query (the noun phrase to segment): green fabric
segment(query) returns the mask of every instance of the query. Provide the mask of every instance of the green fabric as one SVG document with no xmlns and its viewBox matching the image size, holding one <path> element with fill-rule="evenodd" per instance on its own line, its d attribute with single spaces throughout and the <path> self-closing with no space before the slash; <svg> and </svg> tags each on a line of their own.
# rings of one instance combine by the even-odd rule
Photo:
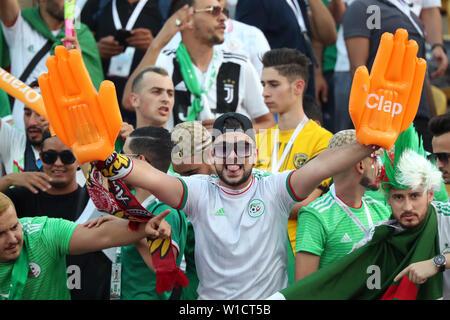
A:
<svg viewBox="0 0 450 320">
<path fill-rule="evenodd" d="M 27 247 L 28 259 L 30 263 L 30 270 L 22 295 L 22 300 L 70 300 L 70 292 L 67 286 L 66 255 L 69 254 L 69 244 L 73 233 L 77 225 L 73 222 L 67 220 L 44 217 L 35 217 L 33 218 L 23 218 L 19 220 L 21 223 L 24 234 L 27 234 Z M 7 299 L 10 294 L 10 286 L 13 274 L 14 262 L 8 263 L 0 263 L 0 299 Z"/>
<path fill-rule="evenodd" d="M 188 52 L 186 48 L 181 41 L 176 51 L 177 59 L 179 63 L 182 76 L 188 90 L 194 95 L 194 99 L 191 108 L 187 117 L 187 121 L 195 121 L 199 113 L 203 110 L 203 106 L 201 104 L 201 94 L 205 92 L 201 88 L 196 75 L 191 59 Z"/>
<path fill-rule="evenodd" d="M 298 216 L 298 220 L 296 240 L 296 252 L 303 251 L 311 253 L 320 256 L 319 269 L 325 267 L 348 254 L 359 241 L 363 239 L 364 233 L 337 203 L 330 191 L 314 201 L 309 205 L 300 209 Z M 389 219 L 391 212 L 385 204 L 370 197 L 367 194 L 362 198 L 367 206 L 374 224 Z M 369 229 L 369 222 L 363 205 L 359 208 L 348 207 L 367 229 Z"/>
<path fill-rule="evenodd" d="M 389 287 L 394 284 L 393 280 L 398 273 L 412 263 L 430 259 L 439 253 L 439 240 L 436 214 L 431 204 L 424 222 L 415 228 L 398 232 L 391 226 L 383 225 L 376 227 L 372 240 L 365 245 L 332 264 L 315 272 L 285 289 L 279 292 L 287 299 L 310 299 L 314 300 L 325 299 L 380 299 Z M 442 297 L 443 281 L 443 273 L 439 273 L 428 279 L 425 284 L 417 286 L 418 292 L 416 299 L 437 299 Z M 375 273 L 368 271 L 372 265 L 378 267 L 380 278 L 379 287 L 369 289 L 370 277 Z"/>
<path fill-rule="evenodd" d="M 185 255 L 186 269 L 185 273 L 189 281 L 189 283 L 187 287 L 182 288 L 181 300 L 197 300 L 198 296 L 197 290 L 199 282 L 196 270 L 195 259 L 194 255 L 195 243 L 195 237 L 193 228 L 192 224 L 188 219 L 188 228 L 187 237 L 184 255 Z"/>
<path fill-rule="evenodd" d="M 138 251 L 134 245 L 122 247 L 121 258 L 122 267 L 121 284 L 121 300 L 168 300 L 173 292 L 165 292 L 159 295 L 156 292 L 156 274 L 148 268 Z M 186 244 L 187 224 L 186 216 L 182 213 L 156 200 L 150 203 L 145 209 L 157 215 L 166 210 L 171 208 L 171 212 L 165 219 L 170 225 L 172 229 L 171 239 L 179 245 L 179 254 L 176 260 L 177 265 L 179 267 L 184 253 Z"/>
<path fill-rule="evenodd" d="M 323 72 L 334 71 L 335 66 L 337 58 L 337 49 L 336 44 L 333 44 L 333 45 L 325 47 L 322 56 L 322 70 Z M 323 4 L 328 7 L 329 0 L 322 0 Z M 336 29 L 338 32 L 340 24 L 339 26 L 338 24 Z"/>
<path fill-rule="evenodd" d="M 9 66 L 10 64 L 9 58 L 8 49 L 6 42 L 4 39 L 2 28 L 0 26 L 0 66 L 1 68 L 5 68 Z M 4 91 L 0 89 L 0 117 L 4 117 L 9 115 L 11 114 L 11 110 L 7 93 Z"/>
<path fill-rule="evenodd" d="M 91 78 L 93 84 L 97 90 L 98 90 L 101 83 L 104 79 L 103 71 L 99 53 L 96 41 L 89 28 L 84 24 L 80 22 L 80 28 L 76 29 L 77 36 L 82 52 L 83 60 Z M 54 50 L 57 45 L 62 45 L 62 40 L 65 36 L 65 28 L 63 27 L 61 31 L 55 37 L 52 33 L 48 26 L 40 16 L 39 7 L 23 9 L 21 13 L 24 20 L 28 22 L 30 26 L 38 32 L 44 37 L 54 42 L 51 52 L 54 55 Z"/>
<path fill-rule="evenodd" d="M 28 234 L 24 232 L 23 237 L 23 245 L 20 254 L 19 258 L 14 262 L 14 264 L 11 275 L 11 285 L 8 300 L 21 300 L 24 288 L 27 280 L 29 267 L 28 254 L 27 249 L 29 245 L 28 242 Z"/>
</svg>

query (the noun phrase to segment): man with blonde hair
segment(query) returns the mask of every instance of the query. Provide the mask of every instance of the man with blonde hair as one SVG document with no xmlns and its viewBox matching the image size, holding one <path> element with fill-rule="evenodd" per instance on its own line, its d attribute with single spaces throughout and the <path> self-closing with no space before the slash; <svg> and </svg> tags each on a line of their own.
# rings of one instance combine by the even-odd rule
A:
<svg viewBox="0 0 450 320">
<path fill-rule="evenodd" d="M 162 213 L 145 224 L 141 223 L 136 231 L 129 230 L 127 221 L 122 219 L 115 219 L 104 223 L 97 228 L 88 228 L 83 225 L 78 225 L 68 220 L 43 217 L 26 218 L 18 219 L 13 202 L 4 194 L 0 192 L 0 300 L 32 300 L 36 299 L 45 300 L 66 300 L 71 298 L 67 286 L 66 261 L 65 257 L 69 254 L 81 254 L 100 250 L 111 247 L 127 245 L 138 241 L 146 236 L 167 238 L 170 234 L 170 228 L 166 223 L 160 224 L 163 218 L 169 212 Z"/>
</svg>

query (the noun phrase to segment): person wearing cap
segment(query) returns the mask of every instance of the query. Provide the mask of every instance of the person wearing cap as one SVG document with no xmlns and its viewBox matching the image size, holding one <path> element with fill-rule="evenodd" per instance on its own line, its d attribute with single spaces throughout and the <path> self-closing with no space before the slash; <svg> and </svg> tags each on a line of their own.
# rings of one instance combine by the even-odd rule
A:
<svg viewBox="0 0 450 320">
<path fill-rule="evenodd" d="M 265 53 L 262 60 L 264 68 L 261 79 L 264 101 L 272 114 L 278 114 L 278 124 L 265 131 L 261 130 L 257 137 L 258 159 L 255 167 L 275 173 L 281 171 L 297 169 L 326 149 L 332 134 L 312 120 L 306 115 L 303 108 L 304 104 L 303 100 L 309 76 L 308 71 L 309 59 L 296 49 L 284 48 L 271 50 Z M 326 179 L 305 200 L 297 204 L 292 208 L 287 228 L 294 255 L 297 226 L 297 215 L 300 208 L 307 205 L 328 190 L 330 179 Z"/>
<path fill-rule="evenodd" d="M 299 280 L 339 259 L 352 251 L 354 245 L 362 239 L 376 223 L 389 219 L 391 213 L 388 207 L 367 194 L 367 190 L 375 191 L 379 189 L 378 173 L 381 168 L 377 160 L 375 154 L 371 154 L 346 170 L 333 174 L 333 183 L 330 187 L 330 191 L 314 201 L 306 207 L 301 208 L 298 214 L 298 221 L 296 243 L 296 274 L 295 281 Z M 329 142 L 328 149 L 334 149 L 357 142 L 354 128 L 337 132 Z"/>
<path fill-rule="evenodd" d="M 370 155 L 374 148 L 356 143 L 331 150 L 326 150 L 300 169 L 268 175 L 251 173 L 257 157 L 254 129 L 251 120 L 242 114 L 234 113 L 226 113 L 215 120 L 213 128 L 213 146 L 211 150 L 217 177 L 201 175 L 182 178 L 172 177 L 154 168 L 146 162 L 130 159 L 121 155 L 114 154 L 106 160 L 104 174 L 118 159 L 123 164 L 115 174 L 106 178 L 111 179 L 121 179 L 125 182 L 148 190 L 163 202 L 176 209 L 182 210 L 187 214 L 193 225 L 195 233 L 195 260 L 199 282 L 198 291 L 199 299 L 262 299 L 287 286 L 288 282 L 287 269 L 287 237 L 286 228 L 290 210 L 295 203 L 306 198 L 322 180 L 344 170 Z"/>
</svg>

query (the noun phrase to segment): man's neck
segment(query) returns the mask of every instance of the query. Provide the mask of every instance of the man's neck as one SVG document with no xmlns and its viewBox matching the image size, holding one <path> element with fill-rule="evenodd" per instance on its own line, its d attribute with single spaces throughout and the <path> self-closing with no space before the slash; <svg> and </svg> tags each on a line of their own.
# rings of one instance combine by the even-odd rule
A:
<svg viewBox="0 0 450 320">
<path fill-rule="evenodd" d="M 44 7 L 40 6 L 40 13 L 41 17 L 48 26 L 51 31 L 55 31 L 60 29 L 63 27 L 64 21 L 61 21 L 56 19 L 47 13 L 47 12 Z"/>
<path fill-rule="evenodd" d="M 188 38 L 183 38 L 183 42 L 188 52 L 192 62 L 201 72 L 206 72 L 212 59 L 214 51 L 213 47 L 199 41 L 195 38 L 190 37 Z"/>
<path fill-rule="evenodd" d="M 77 182 L 75 181 L 69 185 L 61 188 L 56 188 L 52 187 L 49 189 L 45 191 L 47 193 L 51 195 L 64 195 L 69 194 L 76 191 L 77 190 L 79 186 Z"/>
<path fill-rule="evenodd" d="M 351 179 L 345 179 L 341 180 L 335 181 L 335 186 L 336 196 L 341 200 L 348 206 L 356 209 L 361 208 L 362 202 L 362 198 L 365 193 L 368 190 L 358 183 Z"/>
<path fill-rule="evenodd" d="M 292 130 L 296 128 L 297 126 L 302 120 L 305 115 L 303 110 L 303 106 L 300 102 L 297 106 L 293 106 L 290 110 L 281 114 L 279 114 L 278 121 L 278 126 L 279 130 L 285 131 L 286 130 Z"/>
<path fill-rule="evenodd" d="M 253 179 L 253 174 L 252 174 L 247 181 L 246 181 L 239 185 L 235 186 L 231 186 L 225 183 L 223 180 L 219 179 L 219 185 L 228 189 L 234 190 L 237 191 L 242 190 L 246 188 L 252 183 Z"/>
</svg>

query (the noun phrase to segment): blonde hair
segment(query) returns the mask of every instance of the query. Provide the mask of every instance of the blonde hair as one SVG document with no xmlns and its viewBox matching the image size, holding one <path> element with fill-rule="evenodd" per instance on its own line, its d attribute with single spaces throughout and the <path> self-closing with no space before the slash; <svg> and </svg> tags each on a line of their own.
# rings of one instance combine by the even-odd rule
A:
<svg viewBox="0 0 450 320">
<path fill-rule="evenodd" d="M 14 205 L 11 199 L 7 196 L 4 193 L 0 192 L 0 214 L 1 214 L 9 208 L 10 206 L 14 207 Z"/>
</svg>

